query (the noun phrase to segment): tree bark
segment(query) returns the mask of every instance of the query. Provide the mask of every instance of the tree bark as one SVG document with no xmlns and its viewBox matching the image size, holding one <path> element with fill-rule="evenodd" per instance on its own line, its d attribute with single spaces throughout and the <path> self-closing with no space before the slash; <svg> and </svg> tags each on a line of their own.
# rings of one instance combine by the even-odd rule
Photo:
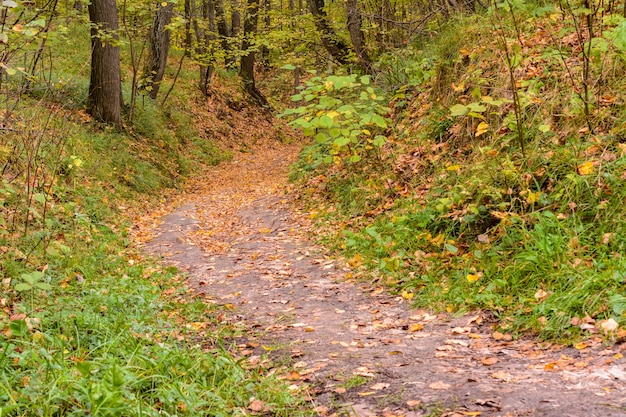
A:
<svg viewBox="0 0 626 417">
<path fill-rule="evenodd" d="M 241 45 L 237 44 L 239 39 L 239 35 L 241 31 L 241 13 L 240 9 L 241 5 L 239 0 L 231 0 L 231 30 L 229 42 L 230 47 L 229 50 L 239 50 Z M 236 66 L 236 62 L 234 57 L 230 53 L 227 57 L 227 67 L 231 68 Z"/>
<path fill-rule="evenodd" d="M 344 65 L 349 62 L 350 48 L 346 44 L 335 32 L 330 23 L 324 7 L 325 7 L 324 0 L 308 0 L 309 8 L 313 17 L 315 25 L 319 32 L 320 32 L 322 43 L 327 50 L 339 64 Z"/>
<path fill-rule="evenodd" d="M 215 12 L 215 18 L 217 27 L 217 31 L 220 39 L 220 44 L 224 54 L 224 62 L 227 67 L 229 63 L 229 57 L 231 54 L 231 50 L 229 42 L 229 38 L 231 37 L 231 32 L 228 26 L 225 13 L 223 0 L 214 0 Z"/>
<path fill-rule="evenodd" d="M 117 35 L 118 25 L 117 9 L 115 0 L 92 0 L 88 7 L 90 20 L 92 24 L 91 35 L 92 42 L 91 63 L 91 71 L 87 110 L 90 115 L 96 120 L 121 126 L 121 112 L 122 104 L 120 62 L 120 48 L 114 44 L 119 40 Z"/>
<path fill-rule="evenodd" d="M 144 72 L 144 88 L 148 91 L 151 98 L 156 100 L 166 67 L 170 44 L 170 32 L 167 28 L 171 21 L 173 12 L 174 3 L 169 2 L 165 3 L 158 2 L 157 9 L 150 32 L 149 43 L 149 53 Z"/>
<path fill-rule="evenodd" d="M 241 57 L 239 74 L 243 82 L 244 88 L 247 94 L 255 100 L 260 106 L 270 106 L 266 99 L 256 87 L 254 74 L 255 60 L 255 53 L 253 49 L 254 44 L 253 40 L 258 28 L 258 20 L 259 4 L 257 0 L 248 0 L 246 13 L 244 21 L 244 28 L 242 46 L 243 55 Z"/>
<path fill-rule="evenodd" d="M 372 74 L 373 70 L 372 63 L 365 46 L 365 37 L 362 28 L 362 17 L 359 9 L 357 0 L 346 0 L 347 21 L 347 25 L 353 47 L 360 65 L 363 70 L 366 74 Z"/>
<path fill-rule="evenodd" d="M 271 18 L 270 14 L 271 10 L 271 0 L 262 0 L 261 7 L 262 5 L 263 17 L 264 29 L 265 33 L 269 33 L 271 30 Z M 270 67 L 270 51 L 268 47 L 264 44 L 260 45 L 259 56 L 260 54 L 259 63 L 262 69 L 266 69 Z"/>
</svg>

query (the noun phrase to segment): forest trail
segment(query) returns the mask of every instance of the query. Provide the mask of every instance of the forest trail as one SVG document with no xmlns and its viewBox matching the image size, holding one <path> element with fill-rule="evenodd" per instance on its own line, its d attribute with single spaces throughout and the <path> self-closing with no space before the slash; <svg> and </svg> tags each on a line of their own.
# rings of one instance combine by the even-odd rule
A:
<svg viewBox="0 0 626 417">
<path fill-rule="evenodd" d="M 306 389 L 311 399 L 311 407 L 319 416 L 406 416 L 505 416 L 602 417 L 626 415 L 626 367 L 619 346 L 603 345 L 599 339 L 568 348 L 526 340 L 510 340 L 509 336 L 493 331 L 488 314 L 482 312 L 457 317 L 410 309 L 405 299 L 387 294 L 384 289 L 352 280 L 349 271 L 340 261 L 331 258 L 307 239 L 312 226 L 295 210 L 287 182 L 288 165 L 296 159 L 299 146 L 274 143 L 256 148 L 251 153 L 236 153 L 233 160 L 211 169 L 203 179 L 197 182 L 179 208 L 164 217 L 145 249 L 188 273 L 188 286 L 202 295 L 207 303 L 225 304 L 227 313 L 217 318 L 225 322 L 244 324 L 249 331 L 238 343 L 250 362 L 255 363 L 268 353 L 271 358 L 289 364 L 293 370 L 284 376 L 293 390 Z"/>
</svg>

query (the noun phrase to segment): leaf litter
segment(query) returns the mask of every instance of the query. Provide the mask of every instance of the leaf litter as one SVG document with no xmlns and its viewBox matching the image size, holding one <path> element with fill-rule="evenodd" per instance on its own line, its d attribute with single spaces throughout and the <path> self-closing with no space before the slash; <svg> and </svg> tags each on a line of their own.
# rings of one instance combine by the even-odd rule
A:
<svg viewBox="0 0 626 417">
<path fill-rule="evenodd" d="M 296 193 L 287 182 L 288 166 L 296 160 L 300 145 L 281 143 L 270 137 L 260 139 L 238 138 L 246 152 L 234 151 L 232 160 L 210 169 L 192 183 L 187 192 L 151 213 L 137 213 L 135 240 L 145 246 L 146 251 L 189 273 L 186 285 L 209 303 L 223 306 L 217 321 L 240 328 L 242 336 L 236 342 L 241 354 L 252 364 L 267 363 L 266 356 L 288 366 L 277 366 L 275 373 L 285 380 L 288 390 L 302 393 L 311 399 L 311 410 L 321 416 L 508 416 L 622 416 L 626 414 L 626 369 L 623 355 L 626 345 L 605 346 L 600 336 L 571 348 L 524 339 L 517 340 L 492 328 L 488 313 L 478 312 L 460 317 L 410 309 L 410 298 L 386 294 L 384 288 L 353 280 L 350 263 L 334 259 L 324 249 L 312 243 L 308 237 L 316 232 L 308 214 L 298 209 Z M 270 406 L 252 398 L 248 410 L 255 415 L 270 412 Z M 274 132 L 278 129 L 262 122 L 257 129 Z M 601 323 L 602 330 L 612 331 L 613 323 Z M 248 134 L 255 136 L 255 127 Z"/>
</svg>

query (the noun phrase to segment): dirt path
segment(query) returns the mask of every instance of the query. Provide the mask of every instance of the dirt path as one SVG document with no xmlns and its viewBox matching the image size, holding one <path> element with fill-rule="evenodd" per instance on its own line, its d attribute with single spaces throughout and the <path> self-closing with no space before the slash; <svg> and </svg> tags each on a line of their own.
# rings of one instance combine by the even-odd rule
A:
<svg viewBox="0 0 626 417">
<path fill-rule="evenodd" d="M 294 215 L 285 192 L 287 167 L 297 154 L 297 147 L 280 145 L 249 154 L 238 154 L 233 161 L 216 168 L 188 199 L 188 203 L 165 217 L 148 246 L 149 251 L 188 272 L 190 286 L 205 295 L 206 301 L 231 306 L 232 315 L 225 320 L 242 321 L 252 330 L 247 341 L 249 360 L 254 361 L 269 351 L 273 357 L 289 360 L 295 370 L 286 376 L 294 387 L 309 386 L 317 413 L 324 416 L 529 416 L 626 416 L 626 365 L 619 346 L 604 346 L 597 341 L 566 349 L 524 341 L 512 341 L 491 329 L 488 317 L 482 314 L 453 318 L 410 309 L 405 300 L 387 295 L 383 290 L 349 280 L 342 265 L 326 256 L 306 238 L 309 227 Z"/>
</svg>

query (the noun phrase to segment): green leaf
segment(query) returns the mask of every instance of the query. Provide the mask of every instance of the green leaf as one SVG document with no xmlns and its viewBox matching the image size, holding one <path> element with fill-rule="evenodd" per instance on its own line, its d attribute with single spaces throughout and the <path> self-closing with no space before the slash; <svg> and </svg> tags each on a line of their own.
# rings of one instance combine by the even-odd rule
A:
<svg viewBox="0 0 626 417">
<path fill-rule="evenodd" d="M 368 75 L 364 75 L 360 77 L 360 82 L 364 85 L 369 85 L 370 83 L 370 76 Z"/>
<path fill-rule="evenodd" d="M 359 162 L 361 159 L 362 158 L 358 155 L 352 155 L 350 158 L 350 162 L 353 163 Z"/>
<path fill-rule="evenodd" d="M 376 114 L 372 116 L 372 122 L 379 127 L 384 129 L 385 128 L 388 126 L 386 120 L 382 117 L 380 115 L 376 115 Z"/>
<path fill-rule="evenodd" d="M 340 129 L 336 128 L 333 128 L 329 130 L 329 134 L 332 138 L 336 138 L 340 136 L 341 134 L 341 133 Z"/>
<path fill-rule="evenodd" d="M 336 139 L 335 139 L 333 143 L 338 146 L 343 147 L 349 144 L 350 142 L 350 138 L 345 137 L 341 137 Z"/>
<path fill-rule="evenodd" d="M 285 65 L 279 68 L 282 68 L 280 69 L 290 70 L 294 70 L 297 68 L 293 65 L 291 64 L 287 64 Z"/>
<path fill-rule="evenodd" d="M 35 284 L 38 288 L 45 291 L 53 289 L 52 288 L 52 286 L 48 283 L 40 282 L 36 284 Z"/>
<path fill-rule="evenodd" d="M 626 297 L 620 294 L 616 294 L 612 296 L 611 296 L 609 300 L 609 303 L 613 311 L 616 315 L 621 316 L 626 310 Z"/>
<path fill-rule="evenodd" d="M 11 412 L 19 408 L 19 405 L 7 405 L 9 406 L 4 406 L 0 407 L 0 417 L 8 417 Z"/>
<path fill-rule="evenodd" d="M 328 140 L 328 136 L 324 133 L 322 132 L 320 132 L 315 135 L 315 140 L 319 143 L 324 143 Z"/>
<path fill-rule="evenodd" d="M 37 202 L 41 204 L 45 204 L 46 200 L 46 198 L 44 194 L 42 193 L 38 193 L 34 195 L 33 194 L 33 199 Z"/>
<path fill-rule="evenodd" d="M 331 128 L 333 125 L 333 119 L 327 115 L 324 115 L 319 118 L 319 126 L 325 128 Z"/>
<path fill-rule="evenodd" d="M 25 320 L 15 320 L 11 322 L 9 326 L 11 331 L 14 336 L 20 337 L 26 335 L 28 332 L 28 328 L 27 324 Z"/>
<path fill-rule="evenodd" d="M 299 101 L 303 100 L 303 98 L 302 94 L 295 94 L 297 95 L 293 95 L 291 98 L 292 101 Z"/>
<path fill-rule="evenodd" d="M 387 139 L 386 137 L 381 135 L 377 135 L 374 140 L 373 143 L 374 146 L 380 147 L 384 145 L 386 143 Z"/>
<path fill-rule="evenodd" d="M 467 108 L 472 112 L 482 113 L 482 112 L 486 111 L 486 107 L 483 105 L 477 102 L 475 102 L 467 105 Z"/>
<path fill-rule="evenodd" d="M 20 283 L 15 285 L 15 290 L 19 292 L 28 291 L 32 289 L 33 288 L 32 285 L 31 285 L 27 283 Z"/>
<path fill-rule="evenodd" d="M 451 244 L 446 243 L 445 245 L 444 245 L 446 249 L 450 252 L 454 254 L 457 254 L 458 252 L 458 248 L 455 246 Z"/>
<path fill-rule="evenodd" d="M 452 116 L 462 116 L 468 113 L 469 110 L 467 106 L 460 104 L 456 104 L 450 107 L 450 112 Z"/>
</svg>

